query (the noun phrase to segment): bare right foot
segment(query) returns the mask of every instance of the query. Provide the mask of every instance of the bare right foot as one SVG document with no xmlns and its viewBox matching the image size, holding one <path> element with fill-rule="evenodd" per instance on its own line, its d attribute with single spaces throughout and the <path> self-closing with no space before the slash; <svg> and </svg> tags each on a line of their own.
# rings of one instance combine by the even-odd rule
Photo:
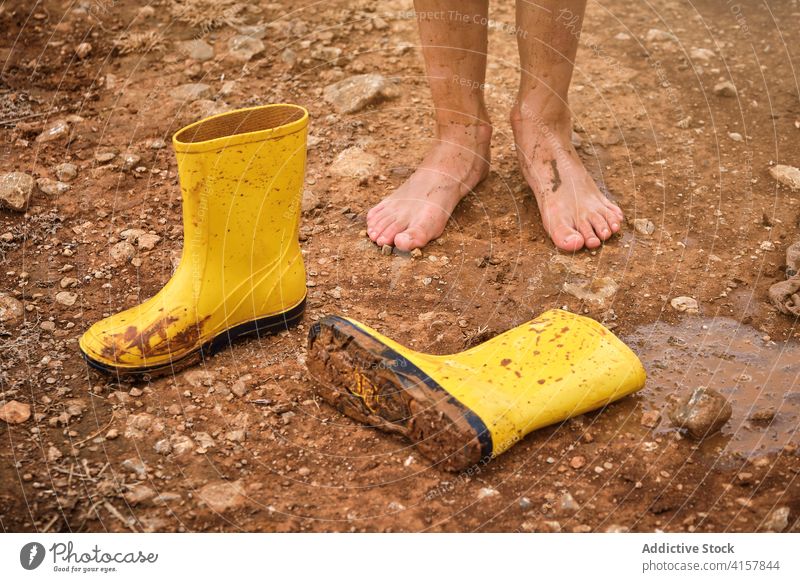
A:
<svg viewBox="0 0 800 582">
<path fill-rule="evenodd" d="M 367 216 L 367 234 L 377 245 L 392 245 L 405 252 L 422 247 L 442 234 L 446 224 L 459 201 L 485 178 L 489 171 L 491 128 L 487 117 L 486 121 L 471 125 L 450 124 L 446 129 L 440 128 L 436 143 L 427 154 L 418 168 L 397 190 L 370 210 Z"/>
</svg>

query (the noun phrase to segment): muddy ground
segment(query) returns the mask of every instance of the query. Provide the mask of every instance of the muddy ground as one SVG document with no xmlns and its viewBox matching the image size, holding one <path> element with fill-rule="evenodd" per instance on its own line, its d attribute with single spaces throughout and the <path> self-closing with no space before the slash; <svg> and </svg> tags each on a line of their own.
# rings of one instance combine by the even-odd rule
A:
<svg viewBox="0 0 800 582">
<path fill-rule="evenodd" d="M 512 2 L 493 2 L 487 98 L 495 126 L 492 175 L 460 204 L 445 234 L 416 259 L 397 253 L 385 256 L 364 235 L 366 211 L 407 177 L 432 136 L 432 116 L 410 0 L 246 3 L 163 0 L 155 3 L 44 0 L 5 2 L 0 8 L 0 130 L 3 173 L 16 171 L 54 180 L 57 165 L 71 161 L 79 172 L 67 191 L 35 192 L 26 213 L 0 209 L 1 290 L 22 302 L 25 316 L 0 326 L 0 399 L 28 404 L 34 414 L 23 424 L 0 423 L 0 528 L 5 531 L 733 531 L 800 530 L 800 460 L 798 453 L 797 322 L 773 309 L 766 296 L 770 283 L 784 278 L 784 249 L 798 237 L 798 196 L 769 176 L 771 163 L 800 164 L 800 106 L 793 49 L 800 45 L 800 2 L 723 1 L 590 3 L 571 94 L 581 156 L 631 220 L 648 218 L 656 228 L 651 235 L 637 233 L 631 222 L 599 251 L 560 255 L 545 236 L 534 200 L 517 167 L 507 118 L 518 78 Z M 310 285 L 306 321 L 288 334 L 243 342 L 187 372 L 149 382 L 121 383 L 89 371 L 78 354 L 77 339 L 91 323 L 155 294 L 169 277 L 181 249 L 180 204 L 174 156 L 164 144 L 176 129 L 211 112 L 270 102 L 299 102 L 311 111 L 307 200 L 301 231 Z M 303 361 L 309 324 L 330 312 L 352 316 L 417 349 L 437 353 L 458 352 L 478 334 L 502 332 L 556 306 L 605 321 L 641 355 L 651 377 L 644 392 L 599 411 L 532 434 L 500 458 L 462 474 L 442 472 L 397 438 L 358 426 L 317 399 Z M 669 393 L 684 393 L 703 383 L 733 397 L 735 414 L 720 434 L 699 444 L 683 437 L 666 422 L 641 424 L 643 412 L 665 408 Z M 322 88 L 349 75 L 379 72 L 393 83 L 389 98 L 352 114 L 335 114 L 322 98 Z M 328 169 L 338 152 L 359 144 L 379 161 L 366 177 L 337 177 Z M 161 240 L 129 257 L 113 259 L 109 252 L 128 227 L 155 233 Z M 617 291 L 603 303 L 578 300 L 562 286 L 611 277 Z M 263 48 L 252 55 L 231 54 L 229 39 L 240 34 L 262 37 Z M 214 47 L 214 54 L 188 56 L 180 41 L 200 38 Z M 699 315 L 678 313 L 669 302 L 680 295 L 699 301 Z M 210 87 L 189 98 L 176 87 L 201 82 Z M 736 91 L 713 91 L 727 79 Z"/>
</svg>

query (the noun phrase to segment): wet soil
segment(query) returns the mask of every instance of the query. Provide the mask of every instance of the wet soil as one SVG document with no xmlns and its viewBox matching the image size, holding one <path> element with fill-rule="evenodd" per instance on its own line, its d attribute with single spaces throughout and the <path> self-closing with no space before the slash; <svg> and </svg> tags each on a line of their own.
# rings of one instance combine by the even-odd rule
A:
<svg viewBox="0 0 800 582">
<path fill-rule="evenodd" d="M 797 438 L 797 323 L 770 306 L 766 289 L 784 276 L 784 249 L 798 238 L 798 196 L 769 176 L 770 163 L 800 164 L 800 106 L 790 47 L 800 44 L 794 2 L 730 5 L 711 1 L 646 3 L 617 0 L 589 7 L 570 96 L 581 157 L 631 222 L 599 251 L 560 255 L 546 237 L 531 193 L 517 167 L 508 119 L 518 80 L 515 39 L 506 26 L 492 27 L 486 94 L 494 129 L 492 174 L 458 206 L 446 232 L 417 259 L 401 254 L 383 255 L 364 235 L 366 212 L 408 176 L 432 137 L 432 113 L 410 1 L 250 3 L 168 2 L 77 2 L 48 0 L 42 3 L 6 2 L 0 9 L 0 170 L 53 178 L 56 165 L 70 161 L 80 169 L 69 191 L 55 196 L 36 191 L 26 214 L 0 209 L 1 291 L 15 296 L 26 308 L 24 321 L 0 323 L 0 398 L 30 404 L 34 416 L 22 425 L 0 424 L 0 529 L 8 531 L 598 531 L 757 531 L 776 507 L 790 507 L 787 530 L 800 531 L 800 467 Z M 174 156 L 158 143 L 189 122 L 214 112 L 269 102 L 301 103 L 312 115 L 306 186 L 319 202 L 304 209 L 301 236 L 310 284 L 306 320 L 291 332 L 238 344 L 185 373 L 136 384 L 92 373 L 78 356 L 77 339 L 93 322 L 154 295 L 170 277 L 181 248 L 181 211 Z M 452 353 L 524 322 L 552 307 L 564 307 L 604 322 L 639 352 L 651 378 L 642 394 L 531 435 L 496 460 L 453 475 L 430 467 L 413 446 L 397 437 L 358 425 L 319 400 L 305 366 L 308 326 L 329 313 L 350 316 L 417 350 Z M 665 406 L 669 395 L 705 384 L 732 397 L 735 414 L 721 434 L 697 444 L 665 425 L 643 427 L 642 413 Z M 378 72 L 392 82 L 392 96 L 353 114 L 336 114 L 322 98 L 322 88 L 352 74 Z M 358 144 L 377 158 L 376 169 L 351 179 L 333 175 L 328 168 L 341 151 Z M 130 227 L 154 232 L 162 241 L 126 262 L 115 263 L 108 251 Z M 231 56 L 228 42 L 242 25 L 268 23 L 263 50 L 245 62 Z M 600 302 L 565 294 L 563 285 L 608 278 L 616 290 Z M 177 43 L 198 38 L 212 45 L 216 56 L 204 62 L 188 58 Z M 176 86 L 205 82 L 209 91 L 193 102 L 177 97 Z M 60 119 L 69 119 L 69 134 L 47 143 L 35 139 Z M 107 151 L 136 153 L 141 171 L 97 155 Z M 676 312 L 669 301 L 680 295 L 699 301 L 699 315 Z M 492 3 L 493 20 L 513 24 L 513 4 Z M 66 276 L 78 300 L 69 306 L 55 300 Z M 717 95 L 713 87 L 727 79 L 736 86 L 736 96 Z M 637 217 L 655 224 L 651 236 L 633 230 Z M 650 28 L 671 32 L 675 40 L 646 40 Z M 78 59 L 76 46 L 91 43 L 90 53 Z M 566 490 L 578 509 L 558 503 Z"/>
</svg>

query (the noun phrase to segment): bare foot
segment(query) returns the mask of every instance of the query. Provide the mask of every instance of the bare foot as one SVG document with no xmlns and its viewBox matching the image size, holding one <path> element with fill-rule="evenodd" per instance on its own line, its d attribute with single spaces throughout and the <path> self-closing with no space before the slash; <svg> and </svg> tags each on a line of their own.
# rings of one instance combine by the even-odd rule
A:
<svg viewBox="0 0 800 582">
<path fill-rule="evenodd" d="M 512 109 L 511 122 L 515 138 L 517 154 L 525 178 L 535 194 L 544 226 L 556 246 L 563 250 L 573 252 L 585 247 L 591 249 L 598 247 L 621 228 L 623 212 L 603 195 L 585 168 L 571 142 L 571 121 L 568 113 L 563 114 L 555 121 L 547 120 L 532 113 L 535 109 L 517 105 Z"/>
<path fill-rule="evenodd" d="M 445 130 L 440 129 L 436 144 L 427 154 L 418 168 L 397 190 L 370 210 L 367 216 L 367 234 L 378 245 L 392 245 L 405 252 L 424 246 L 430 241 L 440 236 L 457 203 L 488 174 L 490 153 L 491 125 L 487 122 L 471 125 L 451 125 Z"/>
</svg>

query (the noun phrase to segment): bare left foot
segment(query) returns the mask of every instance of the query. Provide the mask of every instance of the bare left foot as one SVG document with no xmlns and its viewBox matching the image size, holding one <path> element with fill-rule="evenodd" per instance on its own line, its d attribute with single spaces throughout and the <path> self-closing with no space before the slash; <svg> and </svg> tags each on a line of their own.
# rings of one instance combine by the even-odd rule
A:
<svg viewBox="0 0 800 582">
<path fill-rule="evenodd" d="M 511 123 L 515 138 L 517 154 L 525 179 L 535 194 L 545 229 L 557 247 L 563 250 L 573 252 L 585 247 L 593 250 L 620 230 L 623 217 L 623 212 L 602 193 L 584 166 L 571 142 L 571 121 L 567 111 L 555 118 L 545 119 L 531 112 L 538 110 L 516 105 L 511 113 Z"/>
</svg>

